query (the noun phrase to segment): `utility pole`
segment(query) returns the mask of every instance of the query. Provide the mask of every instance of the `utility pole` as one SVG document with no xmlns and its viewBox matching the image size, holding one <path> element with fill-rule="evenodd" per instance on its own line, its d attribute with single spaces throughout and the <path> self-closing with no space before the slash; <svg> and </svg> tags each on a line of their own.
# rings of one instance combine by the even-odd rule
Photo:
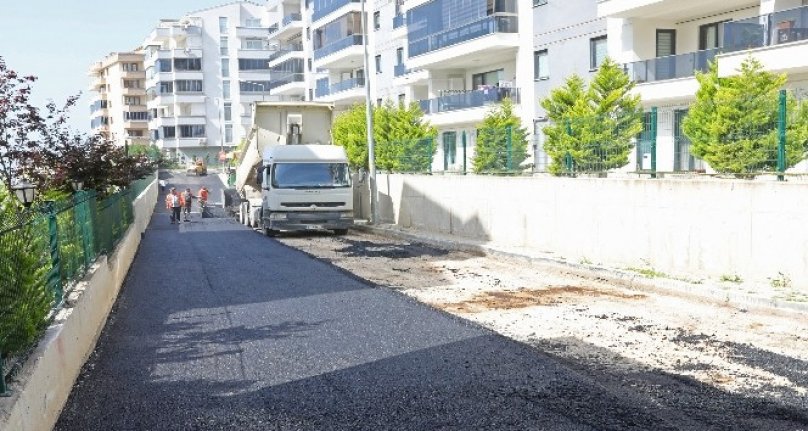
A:
<svg viewBox="0 0 808 431">
<path fill-rule="evenodd" d="M 375 148 L 373 136 L 373 124 L 372 103 L 370 87 L 369 57 L 368 46 L 368 41 L 367 20 L 365 8 L 366 0 L 361 0 L 361 20 L 364 54 L 364 66 L 366 101 L 366 115 L 367 131 L 368 153 L 368 162 L 369 170 L 368 177 L 370 192 L 371 215 L 370 224 L 378 224 L 378 194 L 376 180 L 375 153 Z"/>
</svg>

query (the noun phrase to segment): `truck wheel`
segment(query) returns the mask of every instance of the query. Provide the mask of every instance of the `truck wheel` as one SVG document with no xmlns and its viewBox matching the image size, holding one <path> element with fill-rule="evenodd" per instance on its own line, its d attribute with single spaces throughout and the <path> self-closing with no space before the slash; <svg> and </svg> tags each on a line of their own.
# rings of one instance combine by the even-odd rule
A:
<svg viewBox="0 0 808 431">
<path fill-rule="evenodd" d="M 264 227 L 266 228 L 263 228 L 264 235 L 268 237 L 274 237 L 278 235 L 279 231 Z"/>
<path fill-rule="evenodd" d="M 335 235 L 339 236 L 343 236 L 347 234 L 348 233 L 348 229 L 343 228 L 341 229 L 334 229 L 333 231 Z"/>
</svg>

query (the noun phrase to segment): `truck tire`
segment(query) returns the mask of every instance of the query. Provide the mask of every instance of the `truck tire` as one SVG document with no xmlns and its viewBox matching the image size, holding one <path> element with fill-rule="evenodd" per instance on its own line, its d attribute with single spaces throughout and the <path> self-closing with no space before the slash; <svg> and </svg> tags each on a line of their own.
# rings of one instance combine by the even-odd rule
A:
<svg viewBox="0 0 808 431">
<path fill-rule="evenodd" d="M 267 228 L 269 227 L 264 227 L 263 230 L 264 235 L 268 237 L 274 237 L 278 235 L 279 231 L 273 229 Z"/>
<path fill-rule="evenodd" d="M 334 229 L 333 231 L 335 235 L 339 236 L 343 236 L 347 234 L 348 233 L 348 229 L 344 228 L 340 229 Z"/>
</svg>

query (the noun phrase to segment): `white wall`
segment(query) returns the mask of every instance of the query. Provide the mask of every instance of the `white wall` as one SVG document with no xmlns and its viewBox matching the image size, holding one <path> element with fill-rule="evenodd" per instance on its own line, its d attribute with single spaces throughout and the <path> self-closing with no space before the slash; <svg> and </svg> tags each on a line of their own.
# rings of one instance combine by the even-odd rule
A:
<svg viewBox="0 0 808 431">
<path fill-rule="evenodd" d="M 646 261 L 656 270 L 668 273 L 718 277 L 724 274 L 739 274 L 743 279 L 763 282 L 781 272 L 791 278 L 795 287 L 808 291 L 808 224 L 804 222 L 808 198 L 808 185 L 758 181 L 700 180 L 575 179 L 542 177 L 532 178 L 510 178 L 469 176 L 379 175 L 380 213 L 385 221 L 421 231 L 448 234 L 506 245 L 534 248 L 576 262 L 583 258 L 615 267 L 643 266 Z"/>
</svg>

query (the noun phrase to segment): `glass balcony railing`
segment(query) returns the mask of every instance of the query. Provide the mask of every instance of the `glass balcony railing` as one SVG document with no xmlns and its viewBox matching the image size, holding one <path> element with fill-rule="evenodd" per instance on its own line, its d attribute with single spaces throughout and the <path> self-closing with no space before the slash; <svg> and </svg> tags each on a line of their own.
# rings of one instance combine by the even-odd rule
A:
<svg viewBox="0 0 808 431">
<path fill-rule="evenodd" d="M 359 87 L 363 87 L 365 82 L 363 77 L 358 77 L 356 78 L 347 79 L 337 83 L 331 85 L 329 89 L 329 94 L 333 94 Z"/>
<path fill-rule="evenodd" d="M 714 60 L 720 49 L 712 49 L 671 56 L 662 57 L 630 63 L 625 65 L 625 71 L 633 81 L 640 83 L 690 77 L 694 77 L 696 71 L 704 72 L 708 70 L 710 62 Z"/>
<path fill-rule="evenodd" d="M 287 15 L 283 17 L 281 24 L 282 27 L 290 24 L 294 22 L 302 21 L 302 17 L 301 14 L 297 13 L 293 13 Z"/>
<path fill-rule="evenodd" d="M 284 45 L 279 47 L 276 51 L 269 55 L 268 60 L 270 62 L 287 54 L 291 52 L 298 52 L 303 51 L 303 47 L 302 43 L 296 43 L 294 44 Z"/>
<path fill-rule="evenodd" d="M 271 90 L 291 83 L 298 82 L 303 82 L 305 75 L 302 73 L 292 73 L 276 77 L 273 76 L 270 82 L 268 89 Z"/>
<path fill-rule="evenodd" d="M 520 102 L 519 88 L 490 87 L 484 89 L 460 91 L 449 94 L 445 94 L 437 98 L 418 101 L 423 113 L 430 114 L 480 107 L 500 102 L 506 98 L 510 98 L 515 104 Z"/>
<path fill-rule="evenodd" d="M 411 72 L 410 71 L 405 64 L 398 64 L 394 66 L 394 76 L 396 77 L 405 75 Z"/>
<path fill-rule="evenodd" d="M 341 8 L 342 7 L 351 3 L 358 3 L 362 0 L 319 0 L 314 2 L 313 14 L 312 15 L 312 20 L 315 21 Z"/>
<path fill-rule="evenodd" d="M 808 5 L 776 12 L 766 15 L 740 20 L 723 23 L 723 52 L 732 52 L 799 41 L 808 39 Z"/>
<path fill-rule="evenodd" d="M 436 50 L 458 44 L 487 35 L 497 33 L 518 33 L 518 18 L 515 16 L 490 16 L 481 20 L 428 36 L 418 40 L 410 41 L 408 53 L 410 57 L 421 55 Z"/>
<path fill-rule="evenodd" d="M 279 29 L 280 27 L 278 23 L 271 25 L 268 29 L 268 34 L 271 34 L 269 35 L 276 33 Z"/>
<path fill-rule="evenodd" d="M 322 58 L 355 45 L 362 45 L 363 41 L 362 35 L 352 35 L 338 41 L 314 50 L 313 56 L 315 60 Z"/>
<path fill-rule="evenodd" d="M 403 15 L 395 15 L 393 19 L 393 28 L 396 29 L 405 25 L 405 16 Z"/>
<path fill-rule="evenodd" d="M 329 95 L 330 90 L 329 85 L 329 78 L 323 78 L 316 81 L 315 90 L 315 96 L 320 97 Z"/>
</svg>

